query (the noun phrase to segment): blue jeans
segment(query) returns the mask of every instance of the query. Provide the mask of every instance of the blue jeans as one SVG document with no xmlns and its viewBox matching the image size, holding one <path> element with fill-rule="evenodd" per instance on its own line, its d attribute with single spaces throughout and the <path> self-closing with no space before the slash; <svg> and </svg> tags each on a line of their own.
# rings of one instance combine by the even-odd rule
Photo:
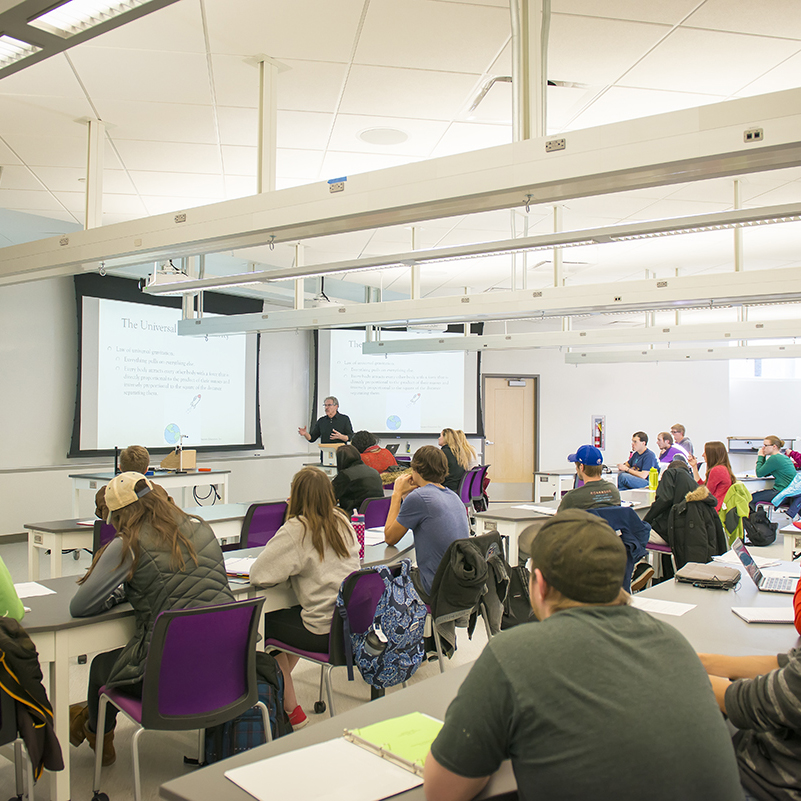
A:
<svg viewBox="0 0 801 801">
<path fill-rule="evenodd" d="M 637 477 L 630 474 L 621 472 L 618 476 L 617 484 L 619 489 L 635 489 L 648 487 L 648 480 Z"/>
</svg>

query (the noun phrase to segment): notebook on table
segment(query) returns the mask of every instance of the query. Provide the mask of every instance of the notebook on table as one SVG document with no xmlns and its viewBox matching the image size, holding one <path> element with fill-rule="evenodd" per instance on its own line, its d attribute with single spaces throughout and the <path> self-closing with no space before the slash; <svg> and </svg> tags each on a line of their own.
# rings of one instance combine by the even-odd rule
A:
<svg viewBox="0 0 801 801">
<path fill-rule="evenodd" d="M 747 573 L 756 585 L 758 590 L 762 592 L 775 592 L 789 594 L 794 594 L 798 582 L 796 578 L 776 577 L 766 577 L 757 566 L 752 556 L 741 539 L 737 537 L 732 544 L 732 548 L 742 563 Z"/>
</svg>

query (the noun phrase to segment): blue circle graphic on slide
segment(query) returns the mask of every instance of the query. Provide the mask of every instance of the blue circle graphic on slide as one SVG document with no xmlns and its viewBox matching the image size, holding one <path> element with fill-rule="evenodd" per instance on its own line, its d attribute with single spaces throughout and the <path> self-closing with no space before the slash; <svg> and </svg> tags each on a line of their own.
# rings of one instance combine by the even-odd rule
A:
<svg viewBox="0 0 801 801">
<path fill-rule="evenodd" d="M 177 445 L 180 441 L 181 435 L 179 426 L 174 423 L 170 423 L 165 427 L 164 434 L 164 438 L 167 443 L 171 445 Z"/>
<path fill-rule="evenodd" d="M 401 419 L 396 415 L 392 415 L 387 418 L 387 427 L 392 430 L 398 430 L 401 425 Z"/>
</svg>

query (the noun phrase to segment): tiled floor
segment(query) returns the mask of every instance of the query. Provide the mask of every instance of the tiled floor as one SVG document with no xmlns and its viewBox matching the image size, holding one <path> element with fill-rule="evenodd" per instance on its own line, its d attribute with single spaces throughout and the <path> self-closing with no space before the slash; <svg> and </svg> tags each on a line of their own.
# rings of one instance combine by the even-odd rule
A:
<svg viewBox="0 0 801 801">
<path fill-rule="evenodd" d="M 198 736 L 194 733 L 170 733 L 155 732 L 144 734 L 140 739 L 141 763 L 143 767 L 143 798 L 156 800 L 160 783 L 197 769 L 183 765 L 183 755 L 196 755 Z M 133 795 L 131 744 L 133 727 L 120 715 L 115 740 L 118 756 L 116 764 L 103 770 L 102 789 L 112 801 L 132 801 Z M 62 743 L 62 748 L 70 751 L 72 769 L 71 796 L 75 801 L 92 799 L 91 786 L 94 754 L 85 742 L 77 749 Z M 319 690 L 320 670 L 309 663 L 300 662 L 293 675 L 299 700 L 313 725 L 326 718 L 328 713 L 321 715 L 310 714 Z M 349 684 L 345 669 L 337 669 L 333 675 L 337 711 L 342 712 L 369 701 L 369 687 L 359 678 Z M 0 544 L 0 554 L 8 567 L 15 582 L 27 580 L 27 543 Z M 457 651 L 452 661 L 454 666 L 475 660 L 487 642 L 483 627 L 479 625 L 471 642 L 464 631 L 459 631 Z M 85 700 L 89 666 L 75 663 L 71 666 L 70 695 L 72 703 Z M 63 575 L 80 575 L 89 567 L 90 557 L 85 551 L 77 562 L 69 554 L 62 557 Z M 13 765 L 0 757 L 0 796 L 10 795 L 14 785 Z M 440 671 L 435 662 L 422 665 L 410 683 L 422 681 Z M 46 776 L 37 784 L 35 796 L 40 801 L 49 797 Z M 49 559 L 41 559 L 41 579 L 49 577 Z"/>
</svg>

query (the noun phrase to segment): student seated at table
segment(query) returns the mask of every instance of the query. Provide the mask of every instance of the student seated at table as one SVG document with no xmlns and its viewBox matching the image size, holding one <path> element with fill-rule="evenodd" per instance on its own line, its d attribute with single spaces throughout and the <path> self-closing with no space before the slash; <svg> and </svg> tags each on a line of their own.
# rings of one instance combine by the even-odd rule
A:
<svg viewBox="0 0 801 801">
<path fill-rule="evenodd" d="M 132 471 L 116 475 L 106 487 L 105 501 L 110 511 L 108 520 L 118 533 L 95 557 L 70 605 L 72 617 L 83 617 L 97 614 L 126 599 L 133 607 L 137 633 L 122 649 L 96 655 L 90 667 L 87 703 L 70 706 L 70 742 L 78 747 L 86 738 L 95 749 L 98 718 L 99 690 L 104 684 L 137 697 L 141 696 L 144 667 L 155 618 L 163 611 L 232 602 L 233 596 L 228 585 L 220 544 L 208 524 L 199 518 L 187 515 L 165 499 L 145 476 Z M 110 765 L 116 760 L 113 741 L 117 709 L 108 704 L 103 739 L 103 765 Z"/>
<path fill-rule="evenodd" d="M 392 466 L 397 465 L 397 461 L 395 457 L 388 449 L 380 447 L 375 436 L 366 430 L 362 430 L 355 433 L 352 438 L 352 445 L 360 452 L 363 463 L 382 473 Z"/>
<path fill-rule="evenodd" d="M 352 445 L 343 445 L 336 451 L 337 474 L 332 481 L 332 485 L 338 505 L 348 516 L 360 508 L 363 501 L 368 498 L 379 498 L 384 496 L 383 484 L 378 471 L 364 463 L 356 447 Z"/>
<path fill-rule="evenodd" d="M 731 468 L 728 454 L 725 445 L 718 440 L 705 443 L 701 461 L 706 462 L 706 470 L 705 479 L 701 478 L 696 457 L 691 455 L 689 461 L 694 478 L 698 485 L 705 485 L 716 499 L 716 509 L 719 513 L 729 488 L 738 481 Z"/>
<path fill-rule="evenodd" d="M 772 489 L 760 490 L 752 494 L 751 511 L 755 510 L 758 503 L 770 502 L 774 496 L 786 488 L 796 476 L 795 466 L 792 460 L 780 451 L 786 443 L 775 435 L 769 435 L 764 438 L 763 445 L 759 450 L 756 465 L 756 475 L 761 478 L 774 476 L 774 485 Z"/>
<path fill-rule="evenodd" d="M 733 739 L 742 784 L 749 797 L 761 801 L 797 801 L 801 796 L 801 648 L 773 656 L 758 655 L 735 657 L 713 654 L 698 654 L 709 675 L 709 679 L 721 710 L 737 730 Z"/>
<path fill-rule="evenodd" d="M 644 488 L 648 486 L 649 471 L 653 468 L 659 469 L 659 464 L 655 455 L 651 450 L 647 448 L 648 438 L 646 432 L 638 431 L 633 434 L 631 444 L 632 451 L 628 460 L 617 465 L 619 471 L 617 482 L 619 489 L 629 489 Z"/>
<path fill-rule="evenodd" d="M 468 463 L 467 470 L 480 466 L 480 462 L 476 450 L 469 442 L 464 432 L 457 429 L 454 432 L 461 449 L 467 455 Z"/>
<path fill-rule="evenodd" d="M 140 474 L 144 474 L 148 471 L 150 463 L 150 455 L 145 447 L 133 445 L 124 449 L 120 452 L 118 464 L 121 472 L 135 472 Z M 98 518 L 104 520 L 108 518 L 108 509 L 104 501 L 106 486 L 102 486 L 97 492 L 95 497 L 96 509 L 95 513 Z"/>
<path fill-rule="evenodd" d="M 657 445 L 659 449 L 659 455 L 658 459 L 660 465 L 666 465 L 676 459 L 687 461 L 689 454 L 682 446 L 675 444 L 673 436 L 671 432 L 664 431 L 657 434 Z"/>
<path fill-rule="evenodd" d="M 391 545 L 396 544 L 409 529 L 413 531 L 417 568 L 412 570 L 412 578 L 416 588 L 424 600 L 428 599 L 434 577 L 444 554 L 451 542 L 468 537 L 470 533 L 469 523 L 464 505 L 455 493 L 443 485 L 448 472 L 448 463 L 443 451 L 433 446 L 423 446 L 414 453 L 411 463 L 411 474 L 402 475 L 396 480 L 385 526 L 385 541 Z"/>
<path fill-rule="evenodd" d="M 564 494 L 557 511 L 563 511 L 567 509 L 584 509 L 613 506 L 620 506 L 620 494 L 616 486 L 602 478 L 603 458 L 601 451 L 593 446 L 589 445 L 582 445 L 575 453 L 568 455 L 568 461 L 575 463 L 577 477 L 584 484 Z"/>
<path fill-rule="evenodd" d="M 306 467 L 297 473 L 292 481 L 286 522 L 266 544 L 251 568 L 250 583 L 258 587 L 274 586 L 288 580 L 299 602 L 297 606 L 265 614 L 265 635 L 302 649 L 314 652 L 328 652 L 329 637 L 336 598 L 341 584 L 348 575 L 360 568 L 359 545 L 354 531 L 346 515 L 337 507 L 331 483 L 323 472 L 315 467 Z M 297 700 L 291 673 L 300 658 L 282 652 L 276 658 L 282 670 L 285 682 L 284 705 L 293 728 L 301 727 L 309 721 Z"/>
<path fill-rule="evenodd" d="M 454 429 L 444 428 L 438 440 L 438 444 L 447 460 L 448 472 L 442 484 L 457 493 L 462 478 L 468 469 L 470 453 L 464 449 Z"/>
<path fill-rule="evenodd" d="M 613 799 L 619 801 L 732 801 L 742 798 L 732 746 L 699 659 L 683 636 L 670 625 L 629 605 L 630 597 L 622 589 L 627 560 L 625 546 L 605 521 L 583 510 L 560 512 L 543 525 L 531 546 L 530 601 L 538 621 L 520 625 L 491 638 L 462 684 L 425 762 L 424 788 L 428 801 L 466 801 L 477 795 L 505 759 L 511 759 L 521 801 L 564 801 L 568 799 Z"/>
<path fill-rule="evenodd" d="M 18 596 L 13 581 L 7 568 L 0 556 L 0 617 L 8 617 L 18 621 L 22 620 L 24 613 L 24 607 L 22 602 Z"/>
</svg>

